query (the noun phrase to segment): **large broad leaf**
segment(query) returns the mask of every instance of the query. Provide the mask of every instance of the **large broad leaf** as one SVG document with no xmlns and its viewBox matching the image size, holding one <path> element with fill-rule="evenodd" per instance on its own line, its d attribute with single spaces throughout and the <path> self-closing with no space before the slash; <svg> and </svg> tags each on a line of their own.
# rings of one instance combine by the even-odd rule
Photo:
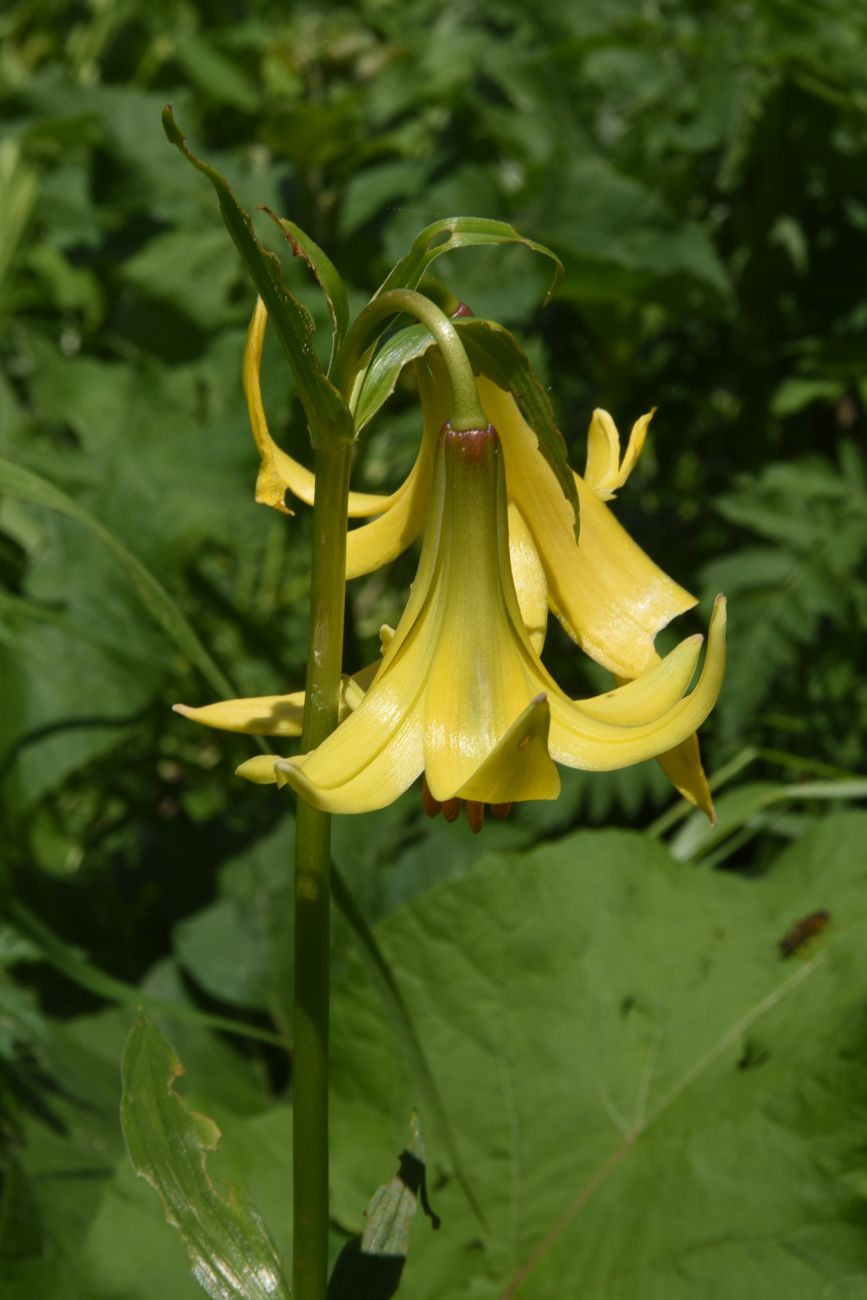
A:
<svg viewBox="0 0 867 1300">
<path fill-rule="evenodd" d="M 123 569 L 133 589 L 149 612 L 168 637 L 177 644 L 213 687 L 221 693 L 232 694 L 232 686 L 209 654 L 187 619 L 170 595 L 147 567 L 108 529 L 86 509 L 46 480 L 22 466 L 0 457 L 0 493 L 50 509 L 75 520 L 99 538 L 111 551 Z"/>
<path fill-rule="evenodd" d="M 287 813 L 268 836 L 244 846 L 243 851 L 222 865 L 219 875 L 219 895 L 216 901 L 175 926 L 174 949 L 181 965 L 211 997 L 232 1005 L 267 1012 L 276 1023 L 288 1024 L 291 1019 L 293 972 L 293 885 L 294 819 Z"/>
<path fill-rule="evenodd" d="M 437 1150 L 427 1150 L 444 1232 L 417 1235 L 402 1286 L 414 1299 L 553 1300 L 580 1294 L 583 1300 L 718 1300 L 785 1295 L 791 1300 L 856 1296 L 867 1274 L 867 1242 L 863 1230 L 867 1171 L 863 1137 L 867 1124 L 864 1024 L 867 976 L 862 957 L 867 921 L 866 817 L 853 813 L 822 821 L 758 879 L 700 872 L 673 862 L 663 848 L 636 834 L 585 832 L 527 855 L 490 858 L 464 879 L 432 891 L 379 926 L 378 935 L 425 1039 L 493 1234 L 485 1238 Z M 333 1010 L 335 1214 L 354 1226 L 382 1143 L 400 1131 L 401 1109 L 416 1092 L 369 991 L 352 973 Z M 786 959 L 779 943 L 799 920 L 823 909 L 831 914 L 824 931 Z"/>
<path fill-rule="evenodd" d="M 237 1187 L 223 1193 L 210 1178 L 206 1165 L 207 1153 L 215 1151 L 221 1134 L 211 1119 L 190 1110 L 174 1090 L 174 1081 L 184 1071 L 169 1045 L 153 1024 L 142 1015 L 127 1042 L 122 1065 L 123 1084 L 122 1119 L 125 1139 L 136 1171 L 158 1192 L 168 1220 L 180 1233 L 188 1252 L 195 1278 L 213 1300 L 288 1300 L 290 1294 L 279 1257 L 259 1215 Z"/>
<path fill-rule="evenodd" d="M 199 171 L 205 175 L 214 188 L 225 224 L 264 302 L 292 369 L 314 442 L 320 436 L 334 436 L 349 440 L 352 436 L 352 421 L 345 403 L 322 369 L 313 346 L 313 322 L 308 311 L 286 288 L 278 259 L 257 238 L 250 217 L 239 205 L 224 176 L 191 153 L 168 105 L 164 110 L 162 120 L 167 137 Z"/>
<path fill-rule="evenodd" d="M 699 224 L 675 213 L 657 191 L 619 170 L 607 158 L 578 153 L 563 166 L 551 169 L 538 193 L 538 222 L 564 257 L 567 269 L 560 291 L 562 297 L 586 305 L 594 300 L 619 301 L 659 296 L 679 305 L 697 296 L 717 304 L 726 302 L 733 293 L 730 278 L 708 234 Z"/>
</svg>

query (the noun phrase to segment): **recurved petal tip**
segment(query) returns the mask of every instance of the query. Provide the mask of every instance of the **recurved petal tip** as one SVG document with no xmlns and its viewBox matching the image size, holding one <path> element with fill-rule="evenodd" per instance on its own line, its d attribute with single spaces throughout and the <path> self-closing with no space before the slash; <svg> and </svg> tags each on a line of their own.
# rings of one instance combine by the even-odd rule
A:
<svg viewBox="0 0 867 1300">
<path fill-rule="evenodd" d="M 546 800 L 556 798 L 560 791 L 560 777 L 548 751 L 548 739 L 550 723 L 550 706 L 546 695 L 542 693 L 535 697 L 516 719 L 510 728 L 468 781 L 455 793 L 458 797 L 473 802 L 501 804 L 530 799 Z"/>
<path fill-rule="evenodd" d="M 242 762 L 235 770 L 236 775 L 257 784 L 277 784 L 276 764 L 279 760 L 275 755 L 259 755 Z"/>
<path fill-rule="evenodd" d="M 289 695 L 244 698 L 224 701 L 196 708 L 183 705 L 173 705 L 174 710 L 193 721 L 215 729 L 248 734 L 285 737 L 293 737 L 301 734 L 303 718 L 304 692 L 297 692 Z"/>
</svg>

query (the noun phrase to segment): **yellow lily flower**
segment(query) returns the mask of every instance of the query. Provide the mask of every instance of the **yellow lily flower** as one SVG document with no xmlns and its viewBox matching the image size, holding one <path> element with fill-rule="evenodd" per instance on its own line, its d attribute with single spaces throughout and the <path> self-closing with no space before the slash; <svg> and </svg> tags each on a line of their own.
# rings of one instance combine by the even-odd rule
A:
<svg viewBox="0 0 867 1300">
<path fill-rule="evenodd" d="M 585 476 L 574 474 L 581 510 L 580 546 L 576 553 L 573 513 L 512 395 L 481 375 L 476 381 L 482 407 L 502 439 L 510 505 L 510 534 L 517 534 L 516 550 L 526 558 L 519 567 L 518 595 L 528 595 L 544 573 L 548 603 L 569 634 L 593 659 L 617 675 L 634 677 L 655 660 L 654 637 L 671 619 L 695 605 L 695 598 L 665 575 L 629 536 L 604 503 L 625 481 L 639 457 L 653 412 L 641 417 L 634 425 L 625 457 L 620 461 L 617 429 L 607 411 L 595 410 L 590 428 Z M 437 369 L 421 364 L 418 371 L 424 427 L 416 462 L 403 484 L 390 496 L 354 492 L 350 494 L 350 518 L 378 517 L 347 534 L 347 580 L 371 572 L 394 559 L 421 535 L 430 497 L 432 450 L 438 431 L 448 417 L 449 386 Z M 256 499 L 285 510 L 285 491 L 312 505 L 315 483 L 313 474 L 277 447 L 268 428 L 259 380 L 267 312 L 259 300 L 250 324 L 244 363 L 244 385 L 252 428 L 262 462 Z M 528 567 L 529 546 L 534 546 L 541 564 Z"/>
<path fill-rule="evenodd" d="M 574 474 L 581 511 L 580 546 L 575 546 L 573 513 L 512 395 L 481 375 L 477 381 L 480 403 L 502 438 L 507 480 L 510 554 L 518 601 L 537 653 L 542 651 L 549 605 L 573 641 L 625 683 L 659 662 L 653 639 L 673 618 L 697 604 L 695 598 L 666 575 L 628 535 L 605 504 L 625 482 L 640 456 L 653 411 L 636 420 L 622 460 L 617 429 L 608 412 L 595 410 L 590 427 L 585 475 Z M 429 505 L 432 450 L 437 433 L 447 416 L 448 385 L 427 364 L 418 367 L 424 429 L 416 462 L 404 483 L 389 497 L 353 492 L 349 498 L 352 518 L 379 517 L 349 532 L 347 542 L 347 579 L 363 575 L 395 559 L 421 532 Z M 275 445 L 267 425 L 259 379 L 267 312 L 260 300 L 251 321 L 244 363 L 244 384 L 252 428 L 262 461 L 256 498 L 283 510 L 286 491 L 312 504 L 315 477 Z M 697 738 L 693 736 L 658 760 L 676 789 L 714 819 L 712 800 L 699 755 Z"/>
<path fill-rule="evenodd" d="M 457 799 L 500 806 L 518 800 L 555 798 L 560 788 L 555 762 L 583 769 L 610 770 L 654 756 L 689 737 L 714 706 L 721 685 L 724 662 L 724 603 L 720 600 L 713 616 L 704 668 L 692 693 L 686 694 L 698 660 L 701 637 L 690 637 L 639 679 L 588 700 L 573 702 L 562 692 L 537 657 L 518 604 L 508 549 L 506 485 L 501 444 L 494 428 L 457 433 L 446 424 L 436 449 L 431 495 L 418 573 L 400 623 L 361 702 L 316 750 L 296 758 L 255 757 L 240 765 L 237 773 L 255 781 L 288 784 L 317 808 L 340 813 L 366 812 L 389 804 L 423 772 L 431 798 L 439 804 Z"/>
</svg>

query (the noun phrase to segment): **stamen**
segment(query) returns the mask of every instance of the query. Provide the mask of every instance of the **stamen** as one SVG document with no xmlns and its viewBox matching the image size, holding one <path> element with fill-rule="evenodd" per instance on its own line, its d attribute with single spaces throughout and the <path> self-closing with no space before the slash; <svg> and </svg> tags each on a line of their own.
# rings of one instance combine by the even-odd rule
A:
<svg viewBox="0 0 867 1300">
<path fill-rule="evenodd" d="M 460 798 L 453 798 L 442 803 L 442 810 L 444 818 L 450 824 L 456 821 L 460 814 L 461 802 Z"/>
<path fill-rule="evenodd" d="M 468 800 L 465 803 L 468 824 L 472 832 L 477 835 L 483 828 L 485 821 L 485 807 L 484 803 Z"/>
<path fill-rule="evenodd" d="M 462 802 L 458 797 L 442 802 L 435 799 L 431 792 L 427 782 L 426 776 L 423 776 L 422 791 L 423 804 L 426 815 L 431 818 L 435 817 L 441 810 L 446 821 L 451 824 L 459 817 Z"/>
<path fill-rule="evenodd" d="M 422 799 L 425 812 L 428 817 L 433 818 L 441 812 L 448 823 L 452 824 L 459 818 L 462 805 L 466 810 L 467 820 L 472 832 L 477 835 L 485 826 L 486 806 L 483 802 L 467 800 L 455 797 L 445 801 L 439 801 L 434 798 L 424 775 L 422 783 Z M 509 815 L 513 805 L 509 803 L 489 804 L 491 815 L 500 820 L 505 820 Z"/>
<path fill-rule="evenodd" d="M 427 782 L 426 776 L 423 776 L 422 791 L 423 806 L 426 814 L 429 818 L 435 817 L 442 808 L 442 804 L 433 798 Z"/>
</svg>

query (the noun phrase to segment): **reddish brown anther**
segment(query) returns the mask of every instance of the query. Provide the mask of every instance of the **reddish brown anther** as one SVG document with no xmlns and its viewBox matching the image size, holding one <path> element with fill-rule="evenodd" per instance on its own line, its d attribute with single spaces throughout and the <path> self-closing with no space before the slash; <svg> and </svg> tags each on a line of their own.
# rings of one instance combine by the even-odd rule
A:
<svg viewBox="0 0 867 1300">
<path fill-rule="evenodd" d="M 433 798 L 428 785 L 426 777 L 423 777 L 422 784 L 422 797 L 424 809 L 426 814 L 429 818 L 433 818 L 438 814 L 442 807 L 441 803 Z"/>
<path fill-rule="evenodd" d="M 474 834 L 478 834 L 483 828 L 485 821 L 485 804 L 480 802 L 467 800 L 465 804 L 467 820 L 471 830 Z"/>
<path fill-rule="evenodd" d="M 458 797 L 442 802 L 435 799 L 429 788 L 426 777 L 423 777 L 422 790 L 423 806 L 428 817 L 433 818 L 441 811 L 446 821 L 452 823 L 459 817 L 462 801 Z"/>
<path fill-rule="evenodd" d="M 486 806 L 483 802 L 466 800 L 456 797 L 442 802 L 435 799 L 430 791 L 426 777 L 422 779 L 422 796 L 424 809 L 427 816 L 433 818 L 441 812 L 448 823 L 453 823 L 458 819 L 462 807 L 466 809 L 467 820 L 471 830 L 475 835 L 481 831 L 485 824 Z M 490 812 L 496 819 L 503 820 L 509 816 L 513 803 L 490 804 Z"/>
</svg>

